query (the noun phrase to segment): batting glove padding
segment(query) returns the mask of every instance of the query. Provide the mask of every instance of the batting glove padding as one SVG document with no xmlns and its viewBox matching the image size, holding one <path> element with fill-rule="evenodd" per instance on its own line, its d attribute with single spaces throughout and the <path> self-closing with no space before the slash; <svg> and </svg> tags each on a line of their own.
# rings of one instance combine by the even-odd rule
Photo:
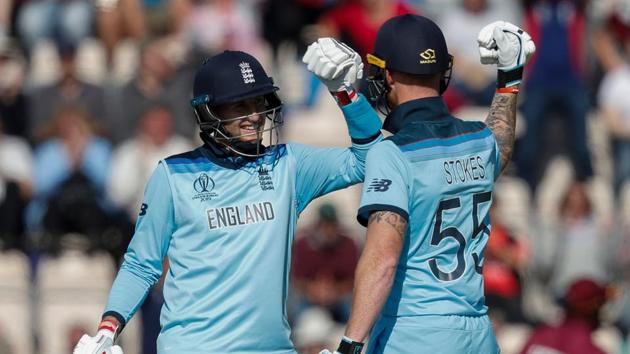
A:
<svg viewBox="0 0 630 354">
<path fill-rule="evenodd" d="M 491 64 L 496 64 L 498 69 L 498 74 L 497 87 L 507 87 L 517 85 L 522 81 L 523 67 L 527 61 L 535 51 L 536 47 L 529 34 L 513 24 L 503 21 L 496 21 L 484 27 L 480 32 L 478 36 L 478 43 L 481 63 L 486 65 Z"/>
<path fill-rule="evenodd" d="M 83 335 L 73 350 L 73 354 L 123 354 L 121 347 L 116 345 L 113 345 L 115 334 L 108 330 L 100 330 L 95 336 L 91 337 L 86 334 Z"/>
<path fill-rule="evenodd" d="M 354 83 L 363 76 L 363 64 L 360 55 L 343 43 L 332 38 L 321 38 L 311 44 L 301 60 L 307 65 L 308 70 L 315 74 L 330 92 L 338 92 L 351 88 Z"/>
</svg>

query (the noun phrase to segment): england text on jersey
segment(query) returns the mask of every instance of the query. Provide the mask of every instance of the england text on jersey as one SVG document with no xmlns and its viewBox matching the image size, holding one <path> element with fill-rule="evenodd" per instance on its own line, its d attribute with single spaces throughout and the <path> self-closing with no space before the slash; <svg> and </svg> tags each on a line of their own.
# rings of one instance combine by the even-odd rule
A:
<svg viewBox="0 0 630 354">
<path fill-rule="evenodd" d="M 253 224 L 275 219 L 274 207 L 272 203 L 267 201 L 267 202 L 254 203 L 241 206 L 231 206 L 206 209 L 209 228 L 212 230 L 228 227 Z"/>
</svg>

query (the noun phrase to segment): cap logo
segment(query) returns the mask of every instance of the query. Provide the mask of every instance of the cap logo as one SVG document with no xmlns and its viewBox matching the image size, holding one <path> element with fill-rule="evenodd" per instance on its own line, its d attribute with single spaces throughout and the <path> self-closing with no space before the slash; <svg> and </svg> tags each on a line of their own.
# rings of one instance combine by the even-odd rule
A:
<svg viewBox="0 0 630 354">
<path fill-rule="evenodd" d="M 241 62 L 239 65 L 243 79 L 244 83 L 247 84 L 251 83 L 255 83 L 255 78 L 249 63 L 245 62 Z"/>
<path fill-rule="evenodd" d="M 419 54 L 420 58 L 420 63 L 423 64 L 432 64 L 437 62 L 436 59 L 435 49 L 427 49 Z"/>
</svg>

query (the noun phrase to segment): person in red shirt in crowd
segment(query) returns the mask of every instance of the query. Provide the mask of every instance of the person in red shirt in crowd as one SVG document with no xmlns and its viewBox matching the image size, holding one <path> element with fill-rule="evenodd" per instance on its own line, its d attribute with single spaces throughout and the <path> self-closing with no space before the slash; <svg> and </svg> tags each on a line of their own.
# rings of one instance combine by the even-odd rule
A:
<svg viewBox="0 0 630 354">
<path fill-rule="evenodd" d="M 484 287 L 486 303 L 489 308 L 489 313 L 493 321 L 493 325 L 498 328 L 502 322 L 524 322 L 521 305 L 521 286 L 520 271 L 527 259 L 527 248 L 523 243 L 514 237 L 510 231 L 502 222 L 497 210 L 499 200 L 495 199 L 490 210 L 490 217 L 493 222 L 488 244 L 486 249 L 483 269 Z"/>
<path fill-rule="evenodd" d="M 355 270 L 358 260 L 359 251 L 356 242 L 343 231 L 338 220 L 336 209 L 332 204 L 323 204 L 318 211 L 319 217 L 313 227 L 304 231 L 298 237 L 294 247 L 293 264 L 293 284 L 298 293 L 298 298 L 293 309 L 292 318 L 297 319 L 302 312 L 312 306 L 318 306 L 329 311 L 335 321 L 345 323 L 349 316 L 351 305 L 351 296 Z"/>
<path fill-rule="evenodd" d="M 543 326 L 535 330 L 526 343 L 520 354 L 564 353 L 571 354 L 605 354 L 605 352 L 594 343 L 591 334 L 599 325 L 599 313 L 606 300 L 606 291 L 604 287 L 589 279 L 580 279 L 571 284 L 563 300 L 565 311 L 565 319 L 559 326 Z"/>
<path fill-rule="evenodd" d="M 378 30 L 385 21 L 395 16 L 416 12 L 399 0 L 350 0 L 334 8 L 327 13 L 323 15 L 320 21 L 324 33 L 321 37 L 334 37 L 340 39 L 358 52 L 365 61 L 367 53 L 373 52 L 373 45 L 375 41 Z"/>
</svg>

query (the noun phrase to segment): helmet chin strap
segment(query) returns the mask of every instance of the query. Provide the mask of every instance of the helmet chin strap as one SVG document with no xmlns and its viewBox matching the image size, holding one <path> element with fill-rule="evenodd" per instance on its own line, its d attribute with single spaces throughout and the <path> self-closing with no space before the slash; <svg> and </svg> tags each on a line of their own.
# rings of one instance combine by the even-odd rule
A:
<svg viewBox="0 0 630 354">
<path fill-rule="evenodd" d="M 266 147 L 261 143 L 255 144 L 257 143 L 252 143 L 237 141 L 228 145 L 224 145 L 226 149 L 238 155 L 245 157 L 252 157 L 250 158 L 258 157 L 265 153 Z"/>
<path fill-rule="evenodd" d="M 222 137 L 213 136 L 210 132 L 201 129 L 200 136 L 205 143 L 210 144 L 219 148 L 229 155 L 240 156 L 248 158 L 254 158 L 259 157 L 265 153 L 266 148 L 260 141 L 257 143 L 244 142 L 235 137 L 231 137 L 221 126 L 219 129 Z"/>
</svg>

